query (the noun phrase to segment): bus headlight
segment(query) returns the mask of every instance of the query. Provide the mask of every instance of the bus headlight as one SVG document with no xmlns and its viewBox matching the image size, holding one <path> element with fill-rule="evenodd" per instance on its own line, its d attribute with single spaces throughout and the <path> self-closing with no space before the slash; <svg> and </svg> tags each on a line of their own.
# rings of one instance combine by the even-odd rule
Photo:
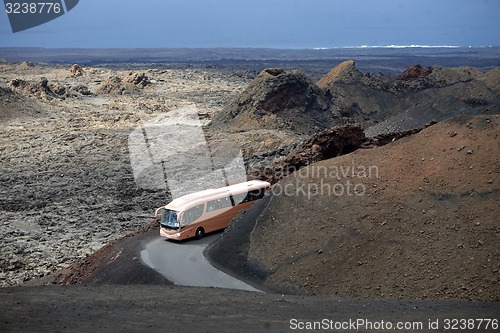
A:
<svg viewBox="0 0 500 333">
<path fill-rule="evenodd" d="M 180 237 L 181 234 L 179 233 L 174 234 L 175 237 Z"/>
</svg>

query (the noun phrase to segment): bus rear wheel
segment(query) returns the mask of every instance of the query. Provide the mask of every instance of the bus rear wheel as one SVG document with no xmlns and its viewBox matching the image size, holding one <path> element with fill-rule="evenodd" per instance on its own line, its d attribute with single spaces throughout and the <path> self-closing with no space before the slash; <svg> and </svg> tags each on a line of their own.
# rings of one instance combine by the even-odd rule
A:
<svg viewBox="0 0 500 333">
<path fill-rule="evenodd" d="M 205 233 L 204 229 L 200 227 L 197 229 L 196 230 L 195 236 L 198 240 L 202 238 L 203 238 L 203 237 Z"/>
</svg>

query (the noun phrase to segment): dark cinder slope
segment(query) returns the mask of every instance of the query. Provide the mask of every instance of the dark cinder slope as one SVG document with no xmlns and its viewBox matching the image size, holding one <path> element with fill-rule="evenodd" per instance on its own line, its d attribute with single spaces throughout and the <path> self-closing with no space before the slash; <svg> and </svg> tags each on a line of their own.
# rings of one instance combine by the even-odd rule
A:
<svg viewBox="0 0 500 333">
<path fill-rule="evenodd" d="M 0 87 L 0 121 L 5 122 L 15 119 L 21 118 L 38 117 L 46 115 L 46 112 L 42 108 L 35 100 L 29 99 L 16 92 L 9 88 L 4 88 Z"/>
<path fill-rule="evenodd" d="M 260 274 L 268 287 L 310 294 L 362 297 L 490 300 L 500 301 L 499 277 L 500 273 L 500 238 L 499 231 L 500 165 L 499 116 L 466 117 L 462 116 L 432 126 L 417 134 L 378 148 L 363 150 L 310 165 L 275 185 L 267 206 L 260 211 L 250 238 L 250 245 L 242 244 L 244 259 L 227 254 L 226 261 L 234 260 Z M 238 238 L 238 220 L 217 245 L 224 249 L 224 237 Z M 232 261 L 230 268 L 239 266 Z"/>
</svg>

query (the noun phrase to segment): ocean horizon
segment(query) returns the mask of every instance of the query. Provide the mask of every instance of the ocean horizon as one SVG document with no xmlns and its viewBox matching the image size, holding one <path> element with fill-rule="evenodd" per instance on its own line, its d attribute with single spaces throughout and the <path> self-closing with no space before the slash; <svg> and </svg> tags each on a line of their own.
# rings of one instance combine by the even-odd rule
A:
<svg viewBox="0 0 500 333">
<path fill-rule="evenodd" d="M 483 70 L 488 70 L 494 67 L 500 67 L 500 47 L 494 46 L 475 47 L 471 46 L 441 45 L 411 45 L 393 45 L 373 46 L 367 45 L 340 47 L 320 47 L 305 49 L 253 48 L 135 48 L 52 48 L 30 47 L 0 47 L 0 62 L 20 62 L 24 61 L 59 64 L 71 64 L 76 63 L 89 66 L 103 64 L 141 64 L 145 63 L 168 64 L 218 64 L 222 66 L 229 66 L 237 64 L 251 68 L 280 67 L 293 68 L 301 62 L 321 62 L 325 67 L 334 66 L 343 61 L 351 59 L 356 61 L 357 67 L 364 72 L 399 72 L 414 64 L 420 64 L 426 66 L 438 65 L 452 67 L 461 67 L 468 66 Z"/>
</svg>

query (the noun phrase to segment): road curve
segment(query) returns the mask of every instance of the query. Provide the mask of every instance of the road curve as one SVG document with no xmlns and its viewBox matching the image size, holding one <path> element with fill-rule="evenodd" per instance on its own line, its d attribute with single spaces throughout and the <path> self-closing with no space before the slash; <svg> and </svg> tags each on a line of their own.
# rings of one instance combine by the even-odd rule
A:
<svg viewBox="0 0 500 333">
<path fill-rule="evenodd" d="M 200 240 L 188 240 L 181 243 L 170 241 L 160 237 L 147 244 L 144 250 L 140 253 L 142 262 L 164 276 L 174 284 L 183 286 L 214 287 L 232 289 L 236 289 L 259 292 L 259 290 L 217 269 L 210 264 L 203 254 L 204 249 L 221 234 L 208 235 Z"/>
</svg>

